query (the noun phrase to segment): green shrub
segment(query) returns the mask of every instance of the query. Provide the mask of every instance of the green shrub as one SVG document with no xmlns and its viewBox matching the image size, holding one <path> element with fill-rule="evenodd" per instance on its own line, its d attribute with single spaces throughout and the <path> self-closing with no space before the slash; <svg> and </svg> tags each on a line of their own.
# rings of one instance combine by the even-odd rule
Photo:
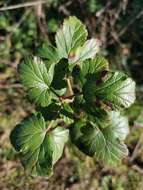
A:
<svg viewBox="0 0 143 190">
<path fill-rule="evenodd" d="M 108 164 L 113 164 L 120 160 L 129 153 L 124 141 L 129 131 L 128 126 L 128 121 L 126 117 L 121 115 L 120 112 L 123 108 L 127 108 L 135 101 L 135 82 L 125 74 L 121 72 L 114 72 L 109 69 L 108 61 L 99 53 L 101 42 L 97 39 L 87 39 L 88 34 L 85 26 L 75 17 L 70 17 L 65 20 L 62 28 L 58 30 L 55 37 L 56 47 L 50 44 L 44 43 L 41 49 L 39 49 L 37 57 L 28 57 L 20 64 L 18 69 L 22 83 L 28 90 L 28 94 L 31 100 L 35 102 L 37 106 L 36 112 L 24 119 L 21 123 L 17 125 L 11 133 L 10 138 L 12 144 L 19 153 L 22 164 L 27 170 L 31 174 L 35 176 L 40 175 L 51 176 L 54 165 L 62 155 L 64 147 L 70 136 L 72 142 L 83 152 L 87 155 L 97 158 Z"/>
</svg>

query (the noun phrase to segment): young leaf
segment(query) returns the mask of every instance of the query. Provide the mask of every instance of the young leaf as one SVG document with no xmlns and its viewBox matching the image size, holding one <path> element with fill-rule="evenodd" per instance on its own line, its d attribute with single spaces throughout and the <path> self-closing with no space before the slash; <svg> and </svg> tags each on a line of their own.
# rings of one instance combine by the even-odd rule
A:
<svg viewBox="0 0 143 190">
<path fill-rule="evenodd" d="M 42 58 L 46 60 L 49 64 L 49 65 L 58 63 L 59 59 L 59 57 L 58 53 L 57 48 L 56 48 L 50 44 L 46 43 L 45 43 L 41 46 L 43 47 L 39 49 L 38 55 Z"/>
<path fill-rule="evenodd" d="M 36 116 L 34 115 L 25 119 L 18 125 L 17 125 L 11 133 L 10 138 L 11 142 L 15 149 L 15 150 L 19 152 L 21 157 L 21 161 L 26 170 L 33 175 L 50 176 L 52 171 L 53 166 L 61 156 L 63 151 L 64 146 L 68 139 L 68 130 L 61 127 L 57 127 L 57 128 L 48 131 L 44 119 L 40 113 Z"/>
<path fill-rule="evenodd" d="M 114 113 L 112 113 L 116 118 L 117 116 L 117 120 L 121 122 L 123 124 L 118 123 L 115 127 L 115 120 L 109 122 L 108 124 L 109 126 L 105 128 L 104 127 L 100 128 L 95 124 L 89 125 L 85 125 L 85 123 L 78 123 L 72 126 L 70 130 L 71 137 L 72 141 L 76 144 L 78 148 L 86 154 L 90 156 L 94 156 L 102 160 L 107 163 L 111 164 L 118 161 L 127 155 L 128 151 L 126 145 L 121 141 L 119 140 L 123 140 L 127 134 L 126 131 L 127 126 L 126 125 L 126 120 L 118 114 Z M 102 122 L 102 125 L 107 125 L 107 120 L 106 123 Z M 124 132 L 123 127 L 125 127 L 125 131 Z M 117 130 L 118 126 L 120 128 Z M 122 132 L 120 130 L 121 128 Z"/>
<path fill-rule="evenodd" d="M 72 63 L 74 64 L 78 62 L 82 62 L 87 59 L 92 58 L 96 57 L 95 56 L 99 51 L 100 44 L 99 40 L 95 39 L 89 39 L 91 40 L 87 40 L 83 46 L 78 48 L 76 52 L 74 57 L 70 59 L 70 63 L 72 64 Z"/>
<path fill-rule="evenodd" d="M 54 72 L 54 68 L 53 63 L 51 66 L 48 71 L 44 63 L 39 59 L 35 57 L 33 58 L 35 59 L 29 58 L 27 58 L 19 67 L 20 77 L 22 82 L 29 90 L 28 92 L 31 99 L 33 99 L 36 103 L 41 105 L 42 106 L 46 106 L 50 104 L 51 102 L 51 98 L 56 99 L 57 97 L 50 88 L 51 83 L 53 79 Z"/>
<path fill-rule="evenodd" d="M 87 76 L 90 74 L 94 74 L 96 76 L 101 72 L 106 70 L 107 72 L 109 69 L 109 64 L 107 60 L 102 56 L 101 55 L 97 55 L 94 59 L 88 59 L 82 62 L 78 68 L 74 67 L 73 71 L 73 75 L 75 80 L 80 82 L 82 87 L 87 80 Z"/>
<path fill-rule="evenodd" d="M 60 58 L 68 58 L 71 52 L 77 48 L 78 47 L 83 45 L 86 40 L 87 36 L 87 31 L 85 27 L 81 22 L 80 20 L 79 20 L 75 17 L 69 17 L 69 18 L 65 20 L 63 25 L 62 29 L 60 29 L 57 33 L 55 39 L 56 37 L 56 42 L 58 51 Z"/>
<path fill-rule="evenodd" d="M 130 105 L 134 103 L 135 99 L 135 82 L 130 78 L 129 78 L 124 74 L 120 72 L 114 72 L 116 73 L 112 73 L 108 74 L 108 76 L 105 81 L 98 85 L 96 85 L 96 81 L 93 79 L 92 78 L 86 82 L 83 89 L 84 91 L 84 98 L 89 102 L 95 102 L 93 101 L 97 98 L 105 102 L 106 103 L 111 103 L 114 108 L 121 108 L 123 107 L 128 108 Z"/>
<path fill-rule="evenodd" d="M 83 76 L 86 76 L 88 74 L 96 74 L 100 72 L 105 70 L 109 70 L 109 64 L 107 60 L 102 56 L 101 55 L 97 55 L 94 59 L 89 59 L 85 61 L 81 64 L 81 72 Z"/>
<path fill-rule="evenodd" d="M 104 83 L 102 83 L 98 88 L 97 86 L 96 92 L 97 96 L 99 96 L 104 99 L 102 100 L 108 101 L 114 104 L 113 105 L 113 106 L 118 107 L 123 107 L 127 108 L 132 104 L 134 103 L 135 99 L 135 82 L 130 78 L 129 78 L 124 74 L 120 72 L 114 72 L 116 73 L 111 73 L 108 77 Z"/>
<path fill-rule="evenodd" d="M 89 130 L 89 135 L 84 135 L 82 138 L 82 141 L 86 144 L 87 142 L 90 147 L 91 152 L 92 154 L 95 149 L 95 156 L 99 159 L 104 160 L 102 161 L 109 163 L 107 164 L 111 164 L 115 162 L 120 161 L 123 157 L 127 156 L 128 152 L 128 150 L 125 144 L 121 141 L 121 143 L 118 139 L 114 139 L 113 135 L 112 130 L 108 130 L 108 128 L 102 130 L 102 132 L 99 128 L 95 128 L 90 131 Z M 92 135 L 93 133 L 94 135 L 94 136 Z M 85 138 L 84 140 L 84 136 Z"/>
</svg>

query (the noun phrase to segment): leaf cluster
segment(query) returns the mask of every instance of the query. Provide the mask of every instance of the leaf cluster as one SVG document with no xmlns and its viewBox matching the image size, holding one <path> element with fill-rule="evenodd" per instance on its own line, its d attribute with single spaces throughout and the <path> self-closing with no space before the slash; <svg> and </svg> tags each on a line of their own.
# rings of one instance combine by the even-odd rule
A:
<svg viewBox="0 0 143 190">
<path fill-rule="evenodd" d="M 62 155 L 65 144 L 70 136 L 73 143 L 83 152 L 87 155 L 97 158 L 109 164 L 115 163 L 127 155 L 128 151 L 124 141 L 129 131 L 127 118 L 121 115 L 120 112 L 123 108 L 127 108 L 135 101 L 135 82 L 125 74 L 121 72 L 114 72 L 109 69 L 109 63 L 99 52 L 101 44 L 100 40 L 94 38 L 87 39 L 88 34 L 85 26 L 75 17 L 70 17 L 64 21 L 63 25 L 57 32 L 55 38 L 55 45 L 44 43 L 42 47 L 39 49 L 36 57 L 27 57 L 19 66 L 18 70 L 22 84 L 26 87 L 29 97 L 37 106 L 35 114 L 30 116 L 25 119 L 13 129 L 10 136 L 11 142 L 17 152 L 18 151 L 23 165 L 31 175 L 40 175 L 51 176 L 54 165 Z"/>
</svg>

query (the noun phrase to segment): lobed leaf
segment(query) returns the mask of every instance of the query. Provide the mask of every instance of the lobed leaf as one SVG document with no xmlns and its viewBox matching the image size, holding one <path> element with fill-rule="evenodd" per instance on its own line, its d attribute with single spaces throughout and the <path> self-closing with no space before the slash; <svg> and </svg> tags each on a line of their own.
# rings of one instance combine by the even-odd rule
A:
<svg viewBox="0 0 143 190">
<path fill-rule="evenodd" d="M 123 108 L 121 107 L 127 108 L 132 104 L 134 103 L 135 99 L 135 82 L 130 78 L 129 78 L 124 74 L 120 72 L 114 72 L 116 73 L 111 73 L 107 76 L 106 80 L 101 83 L 97 85 L 96 82 L 97 81 L 93 78 L 90 78 L 85 84 L 83 89 L 84 91 L 84 97 L 88 102 L 92 102 L 97 98 L 105 102 L 106 103 L 111 103 L 114 109 L 115 108 Z"/>
<path fill-rule="evenodd" d="M 23 165 L 31 175 L 33 175 L 50 176 L 52 173 L 53 166 L 61 156 L 63 151 L 64 146 L 68 139 L 68 130 L 61 127 L 58 127 L 52 130 L 48 131 L 47 128 L 45 121 L 41 114 L 39 114 L 36 116 L 34 115 L 25 119 L 18 125 L 17 125 L 11 133 L 10 138 L 11 142 L 15 149 L 17 151 L 20 153 L 21 161 Z"/>
<path fill-rule="evenodd" d="M 109 115 L 110 119 L 107 124 L 106 120 L 101 124 L 107 126 L 106 128 L 102 127 L 100 129 L 99 125 L 91 123 L 93 124 L 91 125 L 87 124 L 78 122 L 77 124 L 73 125 L 70 131 L 71 138 L 72 140 L 81 151 L 90 156 L 94 156 L 103 161 L 109 164 L 112 164 L 118 161 L 119 161 L 128 154 L 128 150 L 126 146 L 122 141 L 126 136 L 128 132 L 128 124 L 126 118 L 122 117 L 118 112 L 111 112 Z M 114 120 L 113 118 L 114 115 Z"/>
<path fill-rule="evenodd" d="M 64 21 L 63 27 L 57 33 L 55 38 L 57 48 L 45 42 L 39 52 L 40 58 L 27 58 L 19 67 L 20 77 L 24 86 L 28 88 L 28 93 L 31 99 L 38 103 L 40 114 L 34 115 L 25 119 L 19 124 L 14 129 L 11 133 L 10 138 L 11 142 L 15 149 L 20 155 L 22 164 L 31 175 L 51 176 L 54 164 L 58 161 L 62 154 L 64 146 L 68 139 L 69 130 L 56 125 L 59 118 L 63 121 L 65 125 L 71 125 L 70 131 L 71 139 L 76 146 L 87 155 L 96 157 L 110 164 L 118 161 L 128 154 L 128 149 L 123 142 L 128 134 L 129 130 L 127 117 L 122 116 L 116 111 L 107 111 L 113 109 L 128 108 L 135 100 L 135 82 L 124 74 L 120 72 L 109 72 L 109 68 L 108 61 L 100 55 L 97 55 L 101 44 L 99 40 L 95 39 L 91 39 L 86 41 L 87 37 L 87 31 L 84 25 L 75 17 L 70 17 Z M 70 78 L 72 89 L 75 94 L 70 93 L 68 97 L 66 78 Z M 138 122 L 142 121 L 142 117 L 138 117 Z M 77 122 L 78 118 L 83 119 Z M 69 97 L 74 97 L 72 100 Z"/>
<path fill-rule="evenodd" d="M 56 43 L 58 51 L 60 58 L 68 58 L 71 52 L 77 48 L 78 47 L 83 45 L 87 37 L 87 31 L 85 27 L 81 22 L 80 20 L 79 20 L 75 17 L 70 17 L 64 21 L 62 29 L 59 30 L 56 35 L 55 40 L 56 38 Z"/>
<path fill-rule="evenodd" d="M 94 59 L 89 59 L 85 61 L 81 64 L 81 73 L 84 77 L 85 76 L 88 74 L 96 74 L 100 72 L 105 70 L 109 70 L 109 64 L 107 60 L 102 56 L 101 55 L 97 55 Z"/>
<path fill-rule="evenodd" d="M 50 104 L 52 99 L 57 99 L 57 97 L 53 90 L 50 87 L 53 80 L 54 73 L 54 69 L 55 65 L 53 63 L 49 68 L 49 70 L 48 71 L 43 61 L 36 57 L 33 58 L 26 58 L 24 62 L 20 64 L 19 69 L 20 77 L 22 82 L 24 86 L 28 88 L 28 93 L 31 99 L 35 101 L 36 103 L 41 105 L 42 106 L 46 106 Z"/>
<path fill-rule="evenodd" d="M 46 43 L 45 42 L 39 50 L 38 53 L 39 56 L 47 61 L 49 65 L 58 63 L 59 61 L 59 57 L 58 53 L 57 48 L 56 48 L 50 44 Z"/>
<path fill-rule="evenodd" d="M 108 113 L 108 117 L 107 124 L 104 120 L 104 125 L 106 125 L 105 130 L 105 132 L 107 128 L 108 132 L 110 129 L 112 134 L 113 132 L 113 139 L 114 137 L 122 141 L 123 139 L 124 141 L 129 132 L 128 121 L 128 119 L 124 116 L 121 115 L 120 112 L 114 111 L 112 111 Z"/>
<path fill-rule="evenodd" d="M 94 75 L 97 79 L 100 72 L 101 73 L 103 71 L 108 71 L 109 69 L 109 64 L 107 60 L 102 56 L 101 55 L 97 55 L 94 59 L 88 59 L 82 62 L 79 67 L 74 67 L 73 71 L 73 75 L 74 79 L 80 83 L 81 85 L 82 86 L 83 86 L 85 82 L 86 82 L 89 75 Z"/>
</svg>

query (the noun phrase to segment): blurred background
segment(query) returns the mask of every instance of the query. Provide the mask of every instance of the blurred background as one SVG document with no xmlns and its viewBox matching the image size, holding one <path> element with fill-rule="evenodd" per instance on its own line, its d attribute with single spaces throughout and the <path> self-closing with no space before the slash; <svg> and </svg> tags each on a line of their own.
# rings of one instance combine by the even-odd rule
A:
<svg viewBox="0 0 143 190">
<path fill-rule="evenodd" d="M 91 190 L 143 190 L 143 0 L 51 0 L 39 1 L 13 0 L 0 0 L 0 189 L 3 190 Z M 136 82 L 137 86 L 136 91 L 137 99 L 134 105 L 124 112 L 129 117 L 130 129 L 130 133 L 126 140 L 129 150 L 129 156 L 120 163 L 113 167 L 106 166 L 95 160 L 90 159 L 77 150 L 73 145 L 69 144 L 65 149 L 63 157 L 56 166 L 54 176 L 49 180 L 42 178 L 31 178 L 25 175 L 24 171 L 16 154 L 12 148 L 9 141 L 9 134 L 12 128 L 26 116 L 34 110 L 34 105 L 27 99 L 25 89 L 19 83 L 19 77 L 17 73 L 17 66 L 25 56 L 36 53 L 36 49 L 41 45 L 43 41 L 49 41 L 54 43 L 54 35 L 64 18 L 71 15 L 75 15 L 84 22 L 88 29 L 89 33 L 89 37 L 93 36 L 102 40 L 103 44 L 102 49 L 102 54 L 109 59 L 110 65 L 113 70 L 118 70 L 123 71 L 133 78 Z"/>
</svg>

